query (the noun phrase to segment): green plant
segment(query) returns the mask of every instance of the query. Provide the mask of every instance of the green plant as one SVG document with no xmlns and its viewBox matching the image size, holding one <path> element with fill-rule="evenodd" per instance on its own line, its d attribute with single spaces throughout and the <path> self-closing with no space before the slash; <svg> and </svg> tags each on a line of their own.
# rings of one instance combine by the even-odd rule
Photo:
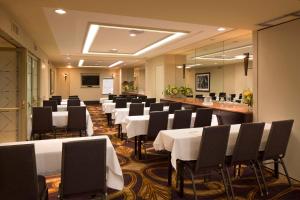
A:
<svg viewBox="0 0 300 200">
<path fill-rule="evenodd" d="M 179 87 L 168 85 L 165 90 L 165 95 L 170 96 L 175 96 L 179 94 L 182 94 L 184 96 L 189 96 L 193 94 L 193 92 L 191 88 L 183 86 Z"/>
<path fill-rule="evenodd" d="M 123 91 L 127 92 L 130 91 L 135 91 L 137 89 L 134 85 L 134 81 L 123 81 L 122 83 L 122 87 Z"/>
</svg>

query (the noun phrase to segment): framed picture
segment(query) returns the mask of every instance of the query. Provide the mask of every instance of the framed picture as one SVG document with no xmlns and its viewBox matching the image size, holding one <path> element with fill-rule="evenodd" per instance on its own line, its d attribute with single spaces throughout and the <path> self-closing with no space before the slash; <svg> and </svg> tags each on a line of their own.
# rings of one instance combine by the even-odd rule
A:
<svg viewBox="0 0 300 200">
<path fill-rule="evenodd" d="M 209 72 L 207 73 L 196 73 L 195 76 L 195 90 L 201 92 L 210 92 L 210 74 Z"/>
</svg>

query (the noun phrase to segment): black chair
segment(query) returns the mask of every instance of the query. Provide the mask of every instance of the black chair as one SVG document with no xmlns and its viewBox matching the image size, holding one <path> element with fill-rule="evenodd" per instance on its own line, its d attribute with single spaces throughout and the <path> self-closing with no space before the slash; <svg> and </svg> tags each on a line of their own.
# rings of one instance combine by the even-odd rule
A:
<svg viewBox="0 0 300 200">
<path fill-rule="evenodd" d="M 144 115 L 144 104 L 142 103 L 131 103 L 129 109 L 129 116 L 133 116 Z"/>
<path fill-rule="evenodd" d="M 119 95 L 119 98 L 126 98 L 128 96 L 126 95 Z"/>
<path fill-rule="evenodd" d="M 0 146 L 0 187 L 0 191 L 1 199 L 6 200 L 48 200 L 48 190 L 45 177 L 37 175 L 36 160 L 35 153 L 34 144 L 27 144 L 23 145 Z"/>
<path fill-rule="evenodd" d="M 149 113 L 155 111 L 163 111 L 164 103 L 154 103 L 150 104 L 150 106 Z"/>
<path fill-rule="evenodd" d="M 68 109 L 68 118 L 67 131 L 79 131 L 80 135 L 81 136 L 86 135 L 86 131 L 87 127 L 86 124 L 87 124 L 86 117 L 86 107 L 76 106 L 70 106 Z"/>
<path fill-rule="evenodd" d="M 129 95 L 126 97 L 127 101 L 128 102 L 132 102 L 130 101 L 134 98 L 133 97 Z"/>
<path fill-rule="evenodd" d="M 231 180 L 229 172 L 229 168 L 238 165 L 244 164 L 250 166 L 254 172 L 256 177 L 256 180 L 258 184 L 261 195 L 263 197 L 263 193 L 256 168 L 258 156 L 259 148 L 261 143 L 261 139 L 263 134 L 265 123 L 244 123 L 246 124 L 241 124 L 237 139 L 234 147 L 232 155 L 227 157 L 226 164 L 227 168 L 226 166 L 227 175 L 229 179 L 229 184 L 230 186 L 233 199 L 234 199 L 234 192 L 232 187 Z M 239 168 L 239 176 L 240 174 L 240 166 Z"/>
<path fill-rule="evenodd" d="M 183 162 L 183 166 L 184 171 L 188 171 L 192 180 L 194 195 L 194 199 L 197 199 L 196 192 L 195 178 L 198 176 L 202 177 L 211 174 L 209 173 L 204 173 L 214 170 L 218 171 L 221 174 L 226 194 L 228 199 L 229 199 L 228 187 L 226 177 L 224 172 L 225 158 L 230 129 L 230 126 L 215 126 L 213 127 L 207 127 L 203 128 L 202 136 L 201 140 L 200 145 L 198 156 L 196 161 Z M 181 191 L 183 194 L 183 189 L 184 181 L 183 177 L 184 175 L 182 171 L 180 171 L 180 179 Z"/>
<path fill-rule="evenodd" d="M 203 95 L 195 95 L 195 98 L 202 100 L 204 99 Z"/>
<path fill-rule="evenodd" d="M 173 122 L 172 129 L 179 129 L 190 128 L 191 126 L 191 120 L 192 114 L 192 110 L 176 110 L 174 113 L 174 118 Z"/>
<path fill-rule="evenodd" d="M 292 185 L 287 169 L 283 160 L 283 159 L 285 155 L 288 144 L 289 139 L 292 129 L 294 121 L 295 120 L 284 120 L 280 121 L 276 121 L 272 122 L 271 128 L 270 131 L 266 145 L 264 151 L 260 153 L 259 162 L 259 169 L 262 176 L 264 187 L 266 191 L 267 195 L 269 194 L 265 179 L 262 169 L 263 164 L 268 164 L 271 162 L 267 163 L 263 163 L 264 161 L 273 160 L 276 165 L 281 164 L 284 170 L 286 178 L 287 178 L 289 186 L 293 186 Z M 278 174 L 278 167 L 275 167 L 275 172 L 277 176 Z"/>
<path fill-rule="evenodd" d="M 233 101 L 236 96 L 236 94 L 230 94 L 230 100 Z"/>
<path fill-rule="evenodd" d="M 125 98 L 118 98 L 117 97 L 116 102 L 115 108 L 127 108 L 127 99 Z"/>
<path fill-rule="evenodd" d="M 71 98 L 79 98 L 78 95 L 73 95 L 69 96 L 69 100 Z"/>
<path fill-rule="evenodd" d="M 239 94 L 239 99 L 241 100 L 243 97 L 242 93 Z"/>
<path fill-rule="evenodd" d="M 62 97 L 63 96 L 51 96 L 53 97 L 49 98 L 49 100 L 53 100 L 57 101 L 57 105 L 61 105 Z"/>
<path fill-rule="evenodd" d="M 131 103 L 142 103 L 142 99 L 136 98 L 132 98 L 131 101 Z"/>
<path fill-rule="evenodd" d="M 33 107 L 32 110 L 32 126 L 31 139 L 34 139 L 35 134 L 37 134 L 39 135 L 39 139 L 41 139 L 43 134 L 52 133 L 54 133 L 54 137 L 56 138 L 56 131 L 54 126 L 53 125 L 52 112 L 52 108 L 50 107 Z"/>
<path fill-rule="evenodd" d="M 146 100 L 145 107 L 150 107 L 150 104 L 155 103 L 156 103 L 156 98 L 147 98 Z"/>
<path fill-rule="evenodd" d="M 59 188 L 59 199 L 66 199 L 74 197 L 82 197 L 79 199 L 89 199 L 92 197 L 97 198 L 97 196 L 106 197 L 107 190 L 106 183 L 106 139 L 98 139 L 94 140 L 86 140 L 63 143 L 62 152 L 62 165 L 61 182 Z"/>
<path fill-rule="evenodd" d="M 141 102 L 145 102 L 147 98 L 147 96 L 143 95 L 137 97 L 143 101 Z"/>
<path fill-rule="evenodd" d="M 114 94 L 109 94 L 108 96 L 108 100 L 113 100 L 113 96 L 114 97 L 118 96 Z"/>
<path fill-rule="evenodd" d="M 44 100 L 43 103 L 43 107 L 51 107 L 52 108 L 52 112 L 57 112 L 57 101 L 53 100 Z"/>
<path fill-rule="evenodd" d="M 198 108 L 196 111 L 196 116 L 194 124 L 195 129 L 196 127 L 200 127 L 211 126 L 212 117 L 213 111 L 213 109 L 209 108 Z"/>
<path fill-rule="evenodd" d="M 216 96 L 215 95 L 217 94 L 213 93 L 209 93 L 209 96 L 213 99 L 211 100 L 216 100 Z"/>
<path fill-rule="evenodd" d="M 114 104 L 115 103 L 117 98 L 121 98 L 117 96 L 113 96 L 112 98 Z"/>
<path fill-rule="evenodd" d="M 175 110 L 181 110 L 182 108 L 182 103 L 178 102 L 171 102 L 169 105 L 169 112 L 170 114 L 174 114 Z"/>
<path fill-rule="evenodd" d="M 78 99 L 68 99 L 67 104 L 67 109 L 71 106 L 80 106 L 80 100 Z"/>
<path fill-rule="evenodd" d="M 226 93 L 224 92 L 220 92 L 219 95 L 219 99 L 220 101 L 222 97 L 223 98 L 225 102 L 226 100 Z"/>
</svg>

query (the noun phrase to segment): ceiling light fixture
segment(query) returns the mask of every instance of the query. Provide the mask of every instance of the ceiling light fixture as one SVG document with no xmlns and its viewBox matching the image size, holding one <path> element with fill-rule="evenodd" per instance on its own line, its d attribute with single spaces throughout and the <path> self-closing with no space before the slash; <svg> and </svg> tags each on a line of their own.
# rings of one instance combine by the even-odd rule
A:
<svg viewBox="0 0 300 200">
<path fill-rule="evenodd" d="M 91 24 L 88 31 L 86 39 L 84 45 L 83 49 L 83 53 L 87 54 L 88 52 L 89 54 L 89 50 L 98 32 L 100 27 L 99 25 Z"/>
<path fill-rule="evenodd" d="M 108 66 L 110 68 L 111 68 L 123 63 L 125 61 L 118 61 Z"/>
<path fill-rule="evenodd" d="M 56 13 L 61 15 L 66 14 L 66 11 L 63 9 L 59 8 L 55 10 L 55 14 Z"/>
<path fill-rule="evenodd" d="M 80 60 L 79 61 L 78 66 L 81 67 L 83 66 L 84 60 L 82 59 Z"/>
<path fill-rule="evenodd" d="M 222 32 L 226 30 L 226 28 L 222 27 L 221 27 L 217 29 L 219 32 Z"/>
</svg>

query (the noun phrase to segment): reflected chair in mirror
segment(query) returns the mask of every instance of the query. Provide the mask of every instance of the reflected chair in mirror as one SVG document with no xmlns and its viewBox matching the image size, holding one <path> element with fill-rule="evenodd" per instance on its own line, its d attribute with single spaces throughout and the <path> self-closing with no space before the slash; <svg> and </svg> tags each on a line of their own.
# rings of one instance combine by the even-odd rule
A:
<svg viewBox="0 0 300 200">
<path fill-rule="evenodd" d="M 196 115 L 194 124 L 194 128 L 199 127 L 211 126 L 212 117 L 213 113 L 213 109 L 209 108 L 198 108 L 196 111 Z"/>
<path fill-rule="evenodd" d="M 31 139 L 35 140 L 35 137 L 36 133 L 39 137 L 39 139 L 42 139 L 42 135 L 46 135 L 47 133 L 54 134 L 54 138 L 56 138 L 56 131 L 54 125 L 53 127 L 52 108 L 50 107 L 33 107 L 32 110 L 32 126 Z"/>
<path fill-rule="evenodd" d="M 227 181 L 226 176 L 224 170 L 225 162 L 225 158 L 230 130 L 230 126 L 215 126 L 213 127 L 207 127 L 203 128 L 203 130 L 200 144 L 199 149 L 197 160 L 193 161 L 183 161 L 185 162 L 180 161 L 183 166 L 178 169 L 180 174 L 180 193 L 182 194 L 184 193 L 183 189 L 184 185 L 184 171 L 187 171 L 191 178 L 193 187 L 194 195 L 194 199 L 197 199 L 196 192 L 196 177 L 204 177 L 210 175 L 211 171 L 217 171 L 221 175 L 223 182 L 227 199 L 230 199 L 229 196 Z"/>
<path fill-rule="evenodd" d="M 156 103 L 156 98 L 147 98 L 145 103 L 145 107 L 150 107 L 150 104 L 155 103 Z"/>
<path fill-rule="evenodd" d="M 127 106 L 127 99 L 125 98 L 118 98 L 117 97 L 116 102 L 115 108 L 126 108 Z"/>
<path fill-rule="evenodd" d="M 59 186 L 58 199 L 70 199 L 74 198 L 79 199 L 106 199 L 107 192 L 106 179 L 106 156 L 107 146 L 106 139 L 98 139 L 96 140 L 86 140 L 69 142 L 63 143 L 62 152 L 62 165 L 61 182 Z"/>
<path fill-rule="evenodd" d="M 195 95 L 196 100 L 197 99 L 204 100 L 204 96 L 201 94 L 199 95 Z"/>
<path fill-rule="evenodd" d="M 226 100 L 226 93 L 224 92 L 220 92 L 219 95 L 219 100 L 222 100 L 222 97 L 225 102 Z"/>
<path fill-rule="evenodd" d="M 190 128 L 191 126 L 191 120 L 192 114 L 192 110 L 176 110 L 174 113 L 174 117 L 173 122 L 172 129 L 179 129 Z"/>
<path fill-rule="evenodd" d="M 142 99 L 136 98 L 132 98 L 131 101 L 131 103 L 142 103 Z"/>
<path fill-rule="evenodd" d="M 145 156 L 147 156 L 147 146 L 152 144 L 153 140 L 154 141 L 158 134 L 161 130 L 166 130 L 168 126 L 168 118 L 169 114 L 168 111 L 157 111 L 153 112 L 150 112 L 149 115 L 149 122 L 146 136 L 139 136 L 139 146 L 138 144 L 139 157 L 141 160 L 141 139 L 143 142 L 142 146 L 144 147 Z"/>
<path fill-rule="evenodd" d="M 48 200 L 48 190 L 45 177 L 37 175 L 36 158 L 35 153 L 34 144 L 24 144 L 22 145 L 0 146 L 0 185 L 1 185 L 0 189 L 1 199 L 6 200 Z"/>
<path fill-rule="evenodd" d="M 215 95 L 217 94 L 213 93 L 209 93 L 209 96 L 213 99 L 211 100 L 216 100 L 216 96 Z"/>
<path fill-rule="evenodd" d="M 235 99 L 236 95 L 237 94 L 230 94 L 230 101 L 233 101 Z"/>
<path fill-rule="evenodd" d="M 285 157 L 286 151 L 291 133 L 294 121 L 295 120 L 283 120 L 281 121 L 276 121 L 272 122 L 271 128 L 269 134 L 265 147 L 264 151 L 260 152 L 259 161 L 259 168 L 260 172 L 262 175 L 264 187 L 267 195 L 269 194 L 262 167 L 264 165 L 272 163 L 267 161 L 273 161 L 275 165 L 274 166 L 275 175 L 277 178 L 279 173 L 278 170 L 278 165 L 281 164 L 288 182 L 289 186 L 292 186 L 292 184 L 285 164 L 283 158 Z"/>
<path fill-rule="evenodd" d="M 149 113 L 155 111 L 163 111 L 164 103 L 151 103 L 150 106 Z"/>
<path fill-rule="evenodd" d="M 68 99 L 67 104 L 67 109 L 71 106 L 80 106 L 80 104 L 81 104 L 79 99 Z"/>
<path fill-rule="evenodd" d="M 108 100 L 113 100 L 113 96 L 114 97 L 118 96 L 114 94 L 109 94 L 108 96 Z"/>
<path fill-rule="evenodd" d="M 171 102 L 169 105 L 169 114 L 174 114 L 175 110 L 181 110 L 182 108 L 182 103 L 178 102 Z"/>
<path fill-rule="evenodd" d="M 52 112 L 57 112 L 57 101 L 53 100 L 43 100 L 43 107 L 51 107 L 52 108 Z"/>
<path fill-rule="evenodd" d="M 68 109 L 68 118 L 67 131 L 69 132 L 78 131 L 80 136 L 80 137 L 86 135 L 87 135 L 86 129 L 87 129 L 86 111 L 86 107 L 80 106 L 70 106 Z"/>
<path fill-rule="evenodd" d="M 253 171 L 255 175 L 257 183 L 259 187 L 260 195 L 263 196 L 263 193 L 259 178 L 257 171 L 258 155 L 265 124 L 266 123 L 244 123 L 246 124 L 241 124 L 236 142 L 231 156 L 227 156 L 226 161 L 226 170 L 233 199 L 234 199 L 234 193 L 229 172 L 229 168 L 236 168 L 236 166 L 239 166 L 238 171 L 239 171 L 238 175 L 240 176 L 240 171 L 241 165 L 251 166 L 250 167 Z"/>
<path fill-rule="evenodd" d="M 143 95 L 137 97 L 143 101 L 141 102 L 145 102 L 147 98 L 147 96 Z"/>
</svg>

